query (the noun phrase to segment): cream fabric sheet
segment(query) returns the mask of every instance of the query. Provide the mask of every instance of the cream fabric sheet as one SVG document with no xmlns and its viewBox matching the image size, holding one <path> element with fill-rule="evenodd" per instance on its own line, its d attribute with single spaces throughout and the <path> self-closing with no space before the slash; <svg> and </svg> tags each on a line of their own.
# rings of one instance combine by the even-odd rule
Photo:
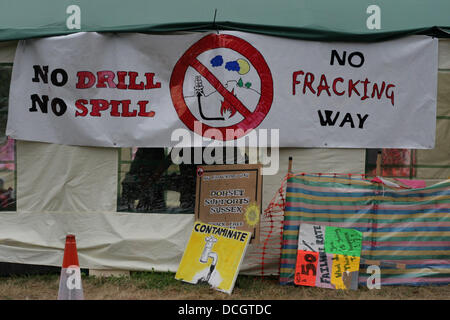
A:
<svg viewBox="0 0 450 320">
<path fill-rule="evenodd" d="M 156 214 L 116 213 L 118 149 L 65 146 L 53 144 L 17 141 L 17 193 L 18 199 L 17 212 L 0 212 L 0 261 L 20 263 L 61 266 L 66 233 L 76 234 L 80 264 L 82 268 L 139 270 L 176 271 L 194 222 L 194 214 Z M 294 156 L 294 171 L 327 172 L 345 172 L 362 173 L 364 169 L 364 150 L 322 149 L 280 149 L 281 166 L 278 175 L 264 177 L 264 194 L 263 199 L 265 208 L 279 187 L 282 179 L 287 170 L 288 156 Z M 258 269 L 245 260 L 241 270 L 247 274 L 257 273 Z M 277 274 L 278 270 L 276 265 L 268 265 L 265 271 Z M 250 247 L 249 252 L 255 248 Z"/>
</svg>

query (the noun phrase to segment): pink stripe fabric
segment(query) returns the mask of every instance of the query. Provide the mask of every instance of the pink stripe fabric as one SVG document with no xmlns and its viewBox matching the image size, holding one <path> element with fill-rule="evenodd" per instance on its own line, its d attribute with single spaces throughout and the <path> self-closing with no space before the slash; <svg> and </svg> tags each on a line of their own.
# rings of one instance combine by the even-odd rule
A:
<svg viewBox="0 0 450 320">
<path fill-rule="evenodd" d="M 301 207 L 309 209 L 324 210 L 369 210 L 374 206 L 370 205 L 319 205 L 307 203 L 297 202 L 292 202 L 290 201 L 285 203 L 289 207 Z M 396 211 L 401 210 L 409 210 L 413 209 L 416 210 L 439 209 L 446 209 L 450 208 L 450 203 L 442 203 L 438 204 L 428 204 L 402 205 L 388 205 L 378 204 L 378 210 L 392 210 Z"/>
<path fill-rule="evenodd" d="M 381 223 L 373 224 L 369 222 L 362 223 L 362 222 L 357 223 L 355 222 L 326 222 L 318 221 L 313 223 L 316 225 L 324 225 L 340 227 L 359 228 L 370 228 L 374 229 L 390 227 L 421 227 L 432 226 L 430 227 L 436 226 L 436 222 L 410 222 L 388 223 Z M 438 226 L 450 226 L 450 221 L 448 222 L 441 222 Z"/>
<path fill-rule="evenodd" d="M 351 186 L 353 188 L 339 187 L 317 186 L 307 185 L 307 189 L 311 191 L 325 192 L 346 193 L 359 193 L 364 192 L 371 193 L 372 190 L 363 187 L 359 188 L 360 184 L 355 184 Z M 395 192 L 399 195 L 403 195 L 406 196 L 412 194 L 418 194 L 418 193 L 426 195 L 426 194 L 439 192 L 441 190 L 445 189 L 446 185 L 441 188 L 433 188 L 417 190 L 418 189 L 393 189 L 385 186 L 384 189 L 385 192 Z M 290 182 L 288 187 L 295 188 L 305 189 L 305 185 L 301 183 L 294 182 Z"/>
<path fill-rule="evenodd" d="M 428 241 L 418 242 L 398 241 L 393 241 L 377 242 L 363 241 L 363 246 L 366 245 L 371 245 L 376 247 L 379 246 L 393 246 L 393 247 L 397 246 L 410 247 L 410 246 L 415 247 L 421 247 L 419 246 L 427 247 L 440 246 L 444 246 L 448 245 L 448 242 L 442 241 Z"/>
</svg>

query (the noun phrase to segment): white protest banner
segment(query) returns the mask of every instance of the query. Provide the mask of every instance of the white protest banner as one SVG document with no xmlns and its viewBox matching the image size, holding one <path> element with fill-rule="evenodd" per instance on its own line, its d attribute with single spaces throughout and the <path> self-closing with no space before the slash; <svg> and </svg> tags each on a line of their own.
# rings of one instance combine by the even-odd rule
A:
<svg viewBox="0 0 450 320">
<path fill-rule="evenodd" d="M 279 147 L 405 148 L 433 148 L 435 139 L 437 80 L 437 39 L 424 36 L 414 36 L 377 43 L 330 43 L 296 40 L 236 32 L 159 35 L 79 33 L 67 36 L 21 41 L 17 48 L 11 84 L 7 134 L 16 139 L 75 145 L 116 147 L 155 147 L 192 146 L 201 135 L 219 141 L 250 141 L 247 145 L 256 145 L 250 136 L 261 129 L 279 129 Z M 171 135 L 179 128 L 192 132 L 193 141 L 184 141 Z M 202 140 L 206 147 L 211 140 Z"/>
</svg>

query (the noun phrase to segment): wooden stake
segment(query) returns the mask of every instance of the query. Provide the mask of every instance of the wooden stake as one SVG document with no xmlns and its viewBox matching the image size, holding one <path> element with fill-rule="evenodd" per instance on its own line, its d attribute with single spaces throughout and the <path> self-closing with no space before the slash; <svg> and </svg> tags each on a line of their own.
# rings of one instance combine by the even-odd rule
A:
<svg viewBox="0 0 450 320">
<path fill-rule="evenodd" d="M 291 155 L 289 158 L 288 167 L 288 174 L 291 174 L 292 172 L 292 163 L 293 159 Z"/>
<path fill-rule="evenodd" d="M 376 176 L 381 176 L 381 172 L 382 156 L 382 152 L 380 151 L 379 150 L 377 154 L 376 167 Z"/>
</svg>

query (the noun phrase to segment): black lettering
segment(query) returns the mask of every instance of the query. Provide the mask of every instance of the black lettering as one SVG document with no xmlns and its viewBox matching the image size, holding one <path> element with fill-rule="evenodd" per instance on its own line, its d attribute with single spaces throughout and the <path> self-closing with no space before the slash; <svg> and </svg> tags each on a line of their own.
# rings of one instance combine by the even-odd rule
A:
<svg viewBox="0 0 450 320">
<path fill-rule="evenodd" d="M 65 70 L 59 68 L 54 70 L 51 73 L 51 80 L 52 84 L 59 87 L 64 86 L 67 82 L 68 80 L 68 76 Z M 62 75 L 61 76 L 61 80 L 58 79 L 58 74 Z"/>
<path fill-rule="evenodd" d="M 316 261 L 316 259 L 314 255 L 310 254 L 305 254 L 304 258 L 305 260 L 306 261 L 311 263 Z"/>
<path fill-rule="evenodd" d="M 348 60 L 349 64 L 353 67 L 357 68 L 361 67 L 364 63 L 364 57 L 362 53 L 360 52 L 353 52 L 349 55 Z M 355 55 L 359 57 L 359 64 L 357 64 L 353 63 L 353 58 Z"/>
<path fill-rule="evenodd" d="M 362 129 L 363 129 L 364 123 L 367 119 L 369 115 L 367 114 L 365 114 L 362 118 L 360 114 L 357 114 L 359 121 L 359 128 Z"/>
<path fill-rule="evenodd" d="M 353 120 L 353 119 L 350 113 L 347 113 L 344 117 L 343 121 L 341 122 L 340 127 L 343 127 L 348 121 L 350 124 L 351 128 L 354 128 L 355 126 Z"/>
<path fill-rule="evenodd" d="M 301 265 L 302 272 L 300 273 L 307 275 L 310 273 L 311 270 L 312 275 L 316 275 L 316 269 L 314 265 L 310 263 L 309 264 L 303 265 Z M 305 255 L 305 259 L 306 261 L 306 257 Z"/>
<path fill-rule="evenodd" d="M 33 82 L 40 82 L 39 77 L 44 83 L 48 83 L 48 66 L 33 65 L 34 72 L 34 76 L 32 79 Z"/>
<path fill-rule="evenodd" d="M 38 111 L 37 106 L 38 104 L 41 111 L 43 113 L 48 113 L 48 104 L 49 98 L 47 95 L 43 95 L 42 98 L 42 100 L 38 94 L 33 94 L 32 96 L 31 94 L 32 107 L 28 110 L 31 112 L 36 112 Z"/>
<path fill-rule="evenodd" d="M 340 57 L 337 51 L 333 49 L 331 53 L 330 65 L 334 65 L 334 59 L 336 58 L 338 63 L 341 65 L 344 65 L 345 63 L 346 55 L 346 51 L 343 52 L 343 57 Z"/>
<path fill-rule="evenodd" d="M 332 114 L 333 116 L 333 111 L 329 110 L 324 110 L 325 114 L 325 120 L 322 114 L 321 110 L 318 110 L 318 112 L 320 120 L 320 124 L 323 126 L 328 126 L 326 125 L 333 126 L 334 126 L 339 116 L 340 112 L 337 112 L 334 118 L 335 119 L 331 119 Z"/>
<path fill-rule="evenodd" d="M 59 98 L 54 98 L 51 103 L 51 107 L 53 112 L 56 116 L 61 116 L 66 112 L 67 108 L 67 106 L 63 100 Z M 58 107 L 59 105 L 59 109 Z"/>
</svg>

